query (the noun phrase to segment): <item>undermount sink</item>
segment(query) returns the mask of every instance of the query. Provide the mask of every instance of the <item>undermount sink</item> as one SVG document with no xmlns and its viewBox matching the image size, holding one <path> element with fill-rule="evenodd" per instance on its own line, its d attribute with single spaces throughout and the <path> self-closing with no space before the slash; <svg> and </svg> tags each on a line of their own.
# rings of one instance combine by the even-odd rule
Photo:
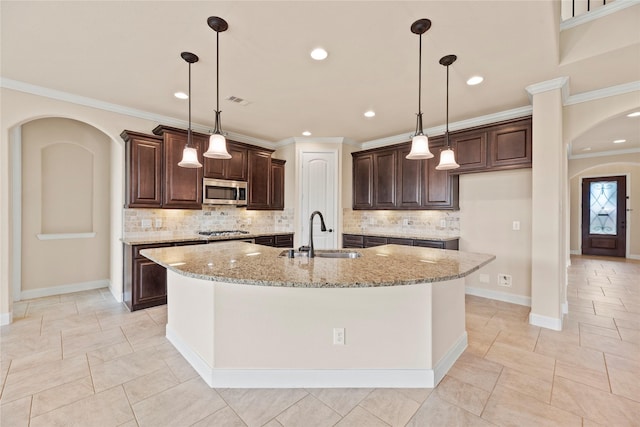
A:
<svg viewBox="0 0 640 427">
<path fill-rule="evenodd" d="M 352 259 L 358 258 L 362 255 L 360 253 L 353 251 L 348 251 L 342 250 L 336 249 L 338 250 L 315 250 L 315 257 L 320 258 L 329 258 Z M 278 255 L 282 257 L 286 257 L 286 256 L 295 258 L 302 257 L 308 257 L 308 252 L 304 251 L 296 251 L 284 250 Z M 290 255 L 292 252 L 293 256 Z"/>
</svg>

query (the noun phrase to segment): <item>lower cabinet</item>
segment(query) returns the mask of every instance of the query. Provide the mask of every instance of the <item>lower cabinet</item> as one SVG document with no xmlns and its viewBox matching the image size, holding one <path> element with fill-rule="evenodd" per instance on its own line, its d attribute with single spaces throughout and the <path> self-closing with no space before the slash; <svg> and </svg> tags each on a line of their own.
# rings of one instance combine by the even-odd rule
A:
<svg viewBox="0 0 640 427">
<path fill-rule="evenodd" d="M 283 234 L 281 235 L 260 236 L 255 238 L 255 243 L 261 245 L 276 247 L 289 248 L 293 248 L 293 234 Z"/>
<path fill-rule="evenodd" d="M 404 238 L 398 238 L 378 236 L 374 236 L 347 234 L 343 234 L 343 248 L 364 248 L 373 247 L 386 244 L 393 244 L 411 246 L 435 248 L 439 249 L 458 250 L 459 246 L 459 239 L 441 240 L 418 239 Z"/>
</svg>

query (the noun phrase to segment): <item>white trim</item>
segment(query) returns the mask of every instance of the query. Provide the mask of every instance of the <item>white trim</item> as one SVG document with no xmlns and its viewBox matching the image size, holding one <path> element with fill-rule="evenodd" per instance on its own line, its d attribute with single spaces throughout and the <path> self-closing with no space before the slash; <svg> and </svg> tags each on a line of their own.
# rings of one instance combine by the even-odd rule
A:
<svg viewBox="0 0 640 427">
<path fill-rule="evenodd" d="M 590 158 L 610 156 L 628 154 L 640 153 L 640 148 L 630 148 L 632 149 L 616 150 L 597 152 L 592 152 L 583 154 L 569 155 L 568 159 L 571 160 L 577 159 Z"/>
<path fill-rule="evenodd" d="M 561 306 L 562 314 L 567 314 L 569 313 L 568 302 L 566 301 L 564 302 L 563 302 Z"/>
<path fill-rule="evenodd" d="M 108 288 L 111 294 L 117 302 L 121 303 L 122 301 L 123 303 L 123 299 L 122 290 L 120 293 L 116 293 L 112 283 L 110 281 Z"/>
<path fill-rule="evenodd" d="M 212 368 L 196 353 L 191 350 L 167 324 L 166 331 L 166 337 L 211 388 L 381 388 L 432 388 L 436 386 L 467 347 L 467 332 L 463 334 L 436 365 L 433 370 L 429 369 L 218 369 Z"/>
<path fill-rule="evenodd" d="M 92 238 L 96 237 L 96 232 L 88 232 L 86 233 L 60 233 L 40 234 L 36 234 L 38 240 L 58 240 L 75 239 L 79 239 Z"/>
<path fill-rule="evenodd" d="M 531 325 L 538 326 L 557 331 L 562 331 L 562 318 L 556 318 L 540 315 L 533 313 L 529 313 L 529 322 Z"/>
<path fill-rule="evenodd" d="M 563 104 L 565 106 L 588 102 L 599 99 L 640 91 L 640 81 L 635 81 L 627 83 L 577 94 L 569 96 Z"/>
<path fill-rule="evenodd" d="M 640 255 L 631 254 L 626 256 L 627 259 L 640 260 Z"/>
<path fill-rule="evenodd" d="M 530 116 L 532 113 L 532 106 L 526 106 L 513 109 L 455 122 L 449 124 L 449 131 L 461 130 L 473 127 L 496 123 L 497 122 Z M 364 142 L 360 145 L 362 149 L 368 149 L 406 142 L 411 140 L 411 132 L 407 132 L 402 134 Z M 441 135 L 445 133 L 445 125 L 441 125 L 426 129 L 425 133 L 430 137 Z"/>
<path fill-rule="evenodd" d="M 12 158 L 10 167 L 11 173 L 11 190 L 12 206 L 11 219 L 13 223 L 12 230 L 12 246 L 11 253 L 12 277 L 13 301 L 19 301 L 21 297 L 22 265 L 22 126 L 16 126 L 11 130 L 10 141 L 10 149 Z"/>
<path fill-rule="evenodd" d="M 483 288 L 478 288 L 466 286 L 465 291 L 466 294 L 505 302 L 531 307 L 531 297 L 527 296 L 518 295 L 497 291 L 487 289 Z"/>
<path fill-rule="evenodd" d="M 0 313 L 0 326 L 9 325 L 12 321 L 12 313 L 10 312 L 8 313 Z"/>
<path fill-rule="evenodd" d="M 570 250 L 570 254 L 573 255 L 581 255 L 581 250 Z"/>
<path fill-rule="evenodd" d="M 569 84 L 569 77 L 563 76 L 557 78 L 533 84 L 530 85 L 525 88 L 528 94 L 529 98 L 531 102 L 534 95 L 548 91 L 554 90 L 561 89 L 563 105 L 568 98 Z"/>
<path fill-rule="evenodd" d="M 20 296 L 21 300 L 45 297 L 50 296 L 78 292 L 95 289 L 106 288 L 110 286 L 110 281 L 107 279 L 72 284 L 29 290 L 22 290 Z"/>
<path fill-rule="evenodd" d="M 11 79 L 0 77 L 0 87 L 76 104 L 90 107 L 164 124 L 168 126 L 187 128 L 189 123 L 183 120 L 144 111 L 87 97 L 82 96 L 31 84 Z M 227 136 L 234 140 L 260 146 L 271 149 L 275 149 L 276 145 L 272 142 L 267 141 L 233 132 L 226 132 Z M 211 133 L 212 127 L 193 123 L 191 126 L 194 131 L 204 133 Z"/>
<path fill-rule="evenodd" d="M 568 19 L 560 23 L 560 32 L 606 16 L 635 5 L 640 4 L 640 0 L 615 0 L 617 1 L 601 6 L 596 9 Z"/>
</svg>

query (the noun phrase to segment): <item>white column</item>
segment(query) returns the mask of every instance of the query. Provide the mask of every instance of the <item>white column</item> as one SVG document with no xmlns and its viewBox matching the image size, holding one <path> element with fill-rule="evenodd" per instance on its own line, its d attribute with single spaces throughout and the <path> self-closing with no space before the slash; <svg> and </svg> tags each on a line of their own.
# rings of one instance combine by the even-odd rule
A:
<svg viewBox="0 0 640 427">
<path fill-rule="evenodd" d="M 565 218 L 566 214 L 564 186 L 566 185 L 565 166 L 566 157 L 564 153 L 563 134 L 563 95 L 566 91 L 568 78 L 564 77 L 532 85 L 526 88 L 532 98 L 533 110 L 533 131 L 532 206 L 532 248 L 531 309 L 529 320 L 531 324 L 557 330 L 562 330 L 562 305 L 564 297 L 566 263 L 565 248 Z"/>
</svg>

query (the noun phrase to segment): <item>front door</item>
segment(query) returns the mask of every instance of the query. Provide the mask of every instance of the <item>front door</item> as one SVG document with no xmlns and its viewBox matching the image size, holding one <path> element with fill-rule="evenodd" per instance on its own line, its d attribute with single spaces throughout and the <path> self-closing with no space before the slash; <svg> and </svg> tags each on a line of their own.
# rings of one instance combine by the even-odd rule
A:
<svg viewBox="0 0 640 427">
<path fill-rule="evenodd" d="M 615 176 L 612 177 L 584 178 L 582 184 L 582 254 L 589 255 L 595 255 L 625 257 L 626 249 L 626 176 Z"/>
</svg>

